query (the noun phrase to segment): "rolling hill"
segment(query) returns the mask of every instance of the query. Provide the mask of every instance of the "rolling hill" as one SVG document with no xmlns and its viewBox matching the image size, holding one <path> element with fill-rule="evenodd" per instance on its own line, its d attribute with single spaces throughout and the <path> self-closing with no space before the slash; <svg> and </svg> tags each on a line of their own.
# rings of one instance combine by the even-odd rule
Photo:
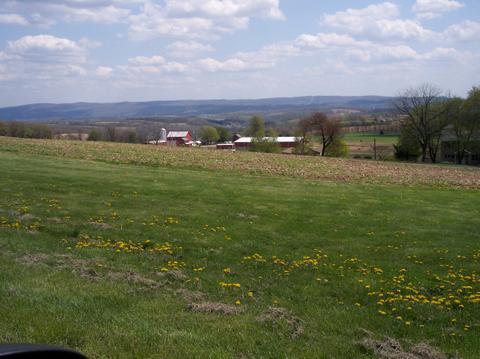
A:
<svg viewBox="0 0 480 359">
<path fill-rule="evenodd" d="M 56 104 L 44 103 L 0 108 L 0 119 L 11 120 L 45 121 L 56 120 L 111 119 L 120 119 L 142 117 L 172 116 L 176 117 L 218 115 L 245 112 L 266 113 L 297 110 L 316 110 L 329 111 L 337 109 L 349 109 L 363 111 L 377 111 L 389 108 L 392 98 L 379 96 L 307 96 L 305 97 L 275 98 L 248 100 L 189 100 L 167 101 L 133 102 L 105 103 L 88 103 L 84 102 L 64 104 Z"/>
</svg>

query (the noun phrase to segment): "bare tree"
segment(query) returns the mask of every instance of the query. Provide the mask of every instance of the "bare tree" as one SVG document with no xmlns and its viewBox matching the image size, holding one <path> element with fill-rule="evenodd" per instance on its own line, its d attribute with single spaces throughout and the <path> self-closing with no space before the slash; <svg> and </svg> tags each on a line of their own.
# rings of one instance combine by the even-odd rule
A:
<svg viewBox="0 0 480 359">
<path fill-rule="evenodd" d="M 445 117 L 443 116 L 445 111 L 444 98 L 441 97 L 442 91 L 436 87 L 430 84 L 424 84 L 418 87 L 408 89 L 396 97 L 394 104 L 395 108 L 402 117 L 402 126 L 407 127 L 417 141 L 421 149 L 421 154 L 422 162 L 425 162 L 427 157 L 427 150 L 431 161 L 436 162 L 440 139 L 442 132 L 446 125 Z"/>
<path fill-rule="evenodd" d="M 308 145 L 310 141 L 312 127 L 311 118 L 304 118 L 299 120 L 298 119 L 296 134 L 298 138 L 298 142 L 296 150 L 298 154 L 305 155 L 309 150 Z"/>
<path fill-rule="evenodd" d="M 310 116 L 311 125 L 313 129 L 314 134 L 320 137 L 322 144 L 322 149 L 321 154 L 323 157 L 327 153 L 329 148 L 338 141 L 341 135 L 341 125 L 339 121 L 335 119 L 328 118 L 325 114 L 320 112 L 316 112 Z"/>
<path fill-rule="evenodd" d="M 106 133 L 106 137 L 107 141 L 115 142 L 117 138 L 117 132 L 116 127 L 112 125 L 113 126 L 107 126 L 105 129 Z"/>
</svg>

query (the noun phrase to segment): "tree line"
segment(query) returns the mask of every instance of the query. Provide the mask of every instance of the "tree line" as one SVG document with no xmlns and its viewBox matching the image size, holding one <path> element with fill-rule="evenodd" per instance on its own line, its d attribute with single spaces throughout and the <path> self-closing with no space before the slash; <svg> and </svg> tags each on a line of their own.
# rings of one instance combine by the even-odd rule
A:
<svg viewBox="0 0 480 359">
<path fill-rule="evenodd" d="M 137 131 L 133 128 L 120 128 L 113 126 L 109 126 L 102 128 L 95 128 L 91 129 L 86 140 L 91 141 L 104 141 L 117 142 L 132 143 L 136 143 L 140 142 L 139 137 Z"/>
<path fill-rule="evenodd" d="M 24 138 L 47 139 L 51 139 L 53 136 L 53 131 L 48 125 L 44 124 L 24 122 L 12 121 L 0 121 L 0 136 L 4 136 Z"/>
</svg>

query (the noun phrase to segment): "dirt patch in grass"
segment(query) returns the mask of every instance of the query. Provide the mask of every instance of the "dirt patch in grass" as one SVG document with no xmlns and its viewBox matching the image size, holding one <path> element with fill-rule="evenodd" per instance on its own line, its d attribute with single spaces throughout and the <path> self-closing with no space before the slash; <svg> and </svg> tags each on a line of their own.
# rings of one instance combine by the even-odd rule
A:
<svg viewBox="0 0 480 359">
<path fill-rule="evenodd" d="M 373 353 L 376 357 L 384 359 L 443 359 L 456 358 L 454 357 L 448 356 L 437 349 L 425 343 L 421 343 L 413 345 L 409 349 L 405 349 L 398 340 L 389 337 L 385 337 L 381 339 L 375 339 L 374 334 L 368 331 L 363 332 L 367 335 L 357 343 L 365 351 Z"/>
<path fill-rule="evenodd" d="M 175 294 L 182 297 L 187 303 L 187 307 L 190 311 L 194 312 L 205 313 L 210 313 L 224 315 L 237 315 L 245 312 L 245 307 L 238 305 L 232 305 L 224 303 L 218 302 L 208 301 L 205 293 L 198 291 L 194 291 L 182 288 L 175 291 Z"/>
<path fill-rule="evenodd" d="M 17 218 L 22 221 L 27 221 L 36 219 L 38 218 L 33 215 L 29 213 L 27 213 L 22 215 L 21 215 Z"/>
<path fill-rule="evenodd" d="M 179 270 L 170 270 L 172 271 L 164 272 L 157 272 L 156 275 L 162 278 L 164 278 L 170 281 L 184 281 L 189 278 L 188 277 L 183 271 Z"/>
<path fill-rule="evenodd" d="M 119 272 L 110 271 L 106 273 L 106 278 L 111 279 L 115 281 L 122 281 L 141 285 L 150 288 L 157 288 L 163 285 L 162 284 L 154 280 L 141 275 L 133 271 Z"/>
<path fill-rule="evenodd" d="M 31 254 L 27 254 L 17 259 L 17 262 L 21 264 L 28 265 L 33 265 L 41 263 L 45 263 L 51 256 L 47 254 L 41 253 L 35 253 Z"/>
<path fill-rule="evenodd" d="M 201 302 L 197 303 L 188 303 L 188 307 L 192 312 L 211 313 L 225 315 L 237 315 L 245 312 L 245 307 L 232 305 L 227 304 L 218 302 Z"/>
<path fill-rule="evenodd" d="M 107 223 L 87 222 L 89 223 L 89 224 L 98 229 L 104 229 L 104 230 L 113 228 L 113 226 Z"/>
<path fill-rule="evenodd" d="M 74 274 L 91 281 L 108 280 L 137 284 L 150 289 L 155 289 L 164 285 L 161 282 L 151 279 L 133 271 L 114 271 L 108 268 L 102 263 L 90 259 L 76 258 L 68 254 L 64 254 L 50 255 L 42 253 L 34 253 L 32 254 L 27 254 L 17 259 L 17 262 L 26 265 L 33 265 L 44 264 L 52 267 L 58 270 L 69 270 Z"/>
<path fill-rule="evenodd" d="M 273 325 L 277 325 L 282 321 L 286 323 L 290 329 L 290 338 L 296 338 L 303 334 L 304 330 L 304 325 L 302 320 L 298 317 L 285 308 L 272 306 L 267 309 L 256 318 L 258 322 L 267 323 L 272 323 Z"/>
<path fill-rule="evenodd" d="M 187 289 L 181 288 L 182 289 L 178 289 L 175 293 L 183 298 L 189 304 L 198 302 L 206 300 L 207 296 L 205 293 L 198 291 L 192 291 Z"/>
<path fill-rule="evenodd" d="M 62 219 L 58 217 L 49 217 L 51 218 L 47 218 L 47 221 L 55 223 L 61 223 L 62 221 Z"/>
</svg>

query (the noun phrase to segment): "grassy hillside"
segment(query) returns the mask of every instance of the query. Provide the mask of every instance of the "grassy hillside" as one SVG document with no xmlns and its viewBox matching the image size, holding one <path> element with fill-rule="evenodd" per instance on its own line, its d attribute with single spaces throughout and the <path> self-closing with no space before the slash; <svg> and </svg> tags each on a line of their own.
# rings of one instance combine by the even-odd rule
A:
<svg viewBox="0 0 480 359">
<path fill-rule="evenodd" d="M 372 353 L 358 345 L 368 331 L 373 333 L 370 339 L 398 338 L 406 350 L 416 343 L 427 342 L 445 352 L 470 359 L 480 357 L 480 285 L 478 275 L 480 259 L 480 220 L 479 171 L 447 167 L 378 164 L 381 175 L 339 174 L 345 168 L 367 172 L 375 163 L 313 159 L 315 165 L 300 173 L 296 158 L 181 150 L 164 150 L 143 146 L 28 141 L 0 138 L 0 342 L 47 342 L 77 348 L 91 357 L 216 357 L 255 357 L 368 358 Z"/>
<path fill-rule="evenodd" d="M 375 184 L 399 184 L 409 186 L 422 185 L 449 188 L 473 188 L 480 189 L 480 169 L 471 167 L 437 166 L 388 162 L 379 162 L 318 157 L 280 155 L 276 154 L 261 154 L 238 151 L 236 152 L 198 149 L 194 148 L 173 148 L 158 146 L 96 142 L 37 140 L 17 139 L 0 136 L 0 148 L 4 151 L 26 154 L 36 154 L 60 157 L 101 161 L 110 163 L 143 165 L 184 169 L 196 169 L 220 171 L 230 175 L 243 174 L 250 174 L 309 179 L 317 179 L 337 182 Z"/>
</svg>

